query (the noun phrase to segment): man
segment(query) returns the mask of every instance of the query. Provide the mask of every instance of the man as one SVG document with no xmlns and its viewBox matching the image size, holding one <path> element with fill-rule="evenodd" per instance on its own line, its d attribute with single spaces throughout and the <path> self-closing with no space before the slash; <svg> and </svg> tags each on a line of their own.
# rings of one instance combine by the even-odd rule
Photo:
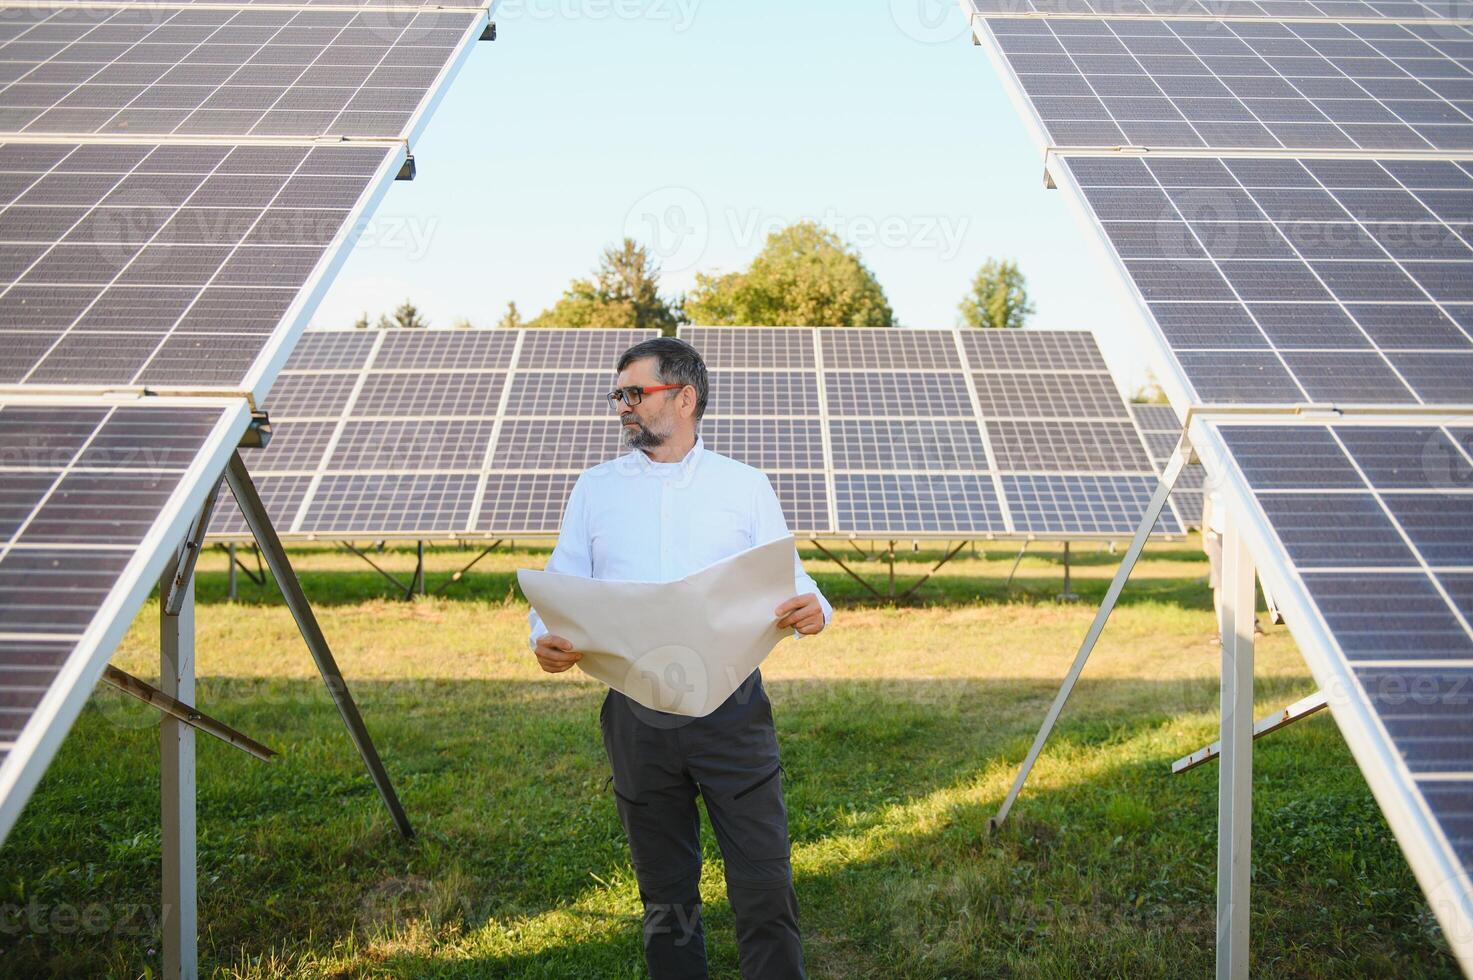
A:
<svg viewBox="0 0 1473 980">
<path fill-rule="evenodd" d="M 652 710 L 611 689 L 599 716 L 618 812 L 627 836 L 644 910 L 643 945 L 653 980 L 707 976 L 699 891 L 701 858 L 698 792 L 704 799 L 724 860 L 728 896 L 735 917 L 741 970 L 747 980 L 779 980 L 804 976 L 779 753 L 769 700 L 756 670 L 710 716 L 693 718 Z M 617 389 L 609 395 L 631 453 L 581 473 L 570 495 L 547 571 L 621 581 L 674 581 L 723 558 L 789 534 L 771 483 L 761 471 L 706 449 L 696 430 L 709 396 L 707 373 L 699 352 L 682 340 L 658 337 L 628 349 L 617 362 Z M 800 635 L 819 633 L 832 618 L 831 606 L 805 571 L 794 549 L 795 596 L 773 610 L 777 626 Z M 567 639 L 550 634 L 533 610 L 531 642 L 543 671 L 564 672 L 582 658 Z"/>
</svg>

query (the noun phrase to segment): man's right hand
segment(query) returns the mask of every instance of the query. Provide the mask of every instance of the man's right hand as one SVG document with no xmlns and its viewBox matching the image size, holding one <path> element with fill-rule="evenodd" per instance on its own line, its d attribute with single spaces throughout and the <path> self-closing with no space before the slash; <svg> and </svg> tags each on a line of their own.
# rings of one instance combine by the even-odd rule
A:
<svg viewBox="0 0 1473 980">
<path fill-rule="evenodd" d="M 549 673 L 559 673 L 569 669 L 582 658 L 582 654 L 573 650 L 572 643 L 565 638 L 551 634 L 545 634 L 538 638 L 534 652 L 542 669 Z"/>
</svg>

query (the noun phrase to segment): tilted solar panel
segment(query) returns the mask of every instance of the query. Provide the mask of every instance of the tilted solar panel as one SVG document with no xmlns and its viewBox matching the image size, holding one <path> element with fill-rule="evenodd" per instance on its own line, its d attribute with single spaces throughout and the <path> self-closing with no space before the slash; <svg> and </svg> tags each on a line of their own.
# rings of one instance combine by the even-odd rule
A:
<svg viewBox="0 0 1473 980">
<path fill-rule="evenodd" d="M 605 396 L 613 384 L 616 358 L 631 345 L 658 335 L 653 330 L 382 330 L 308 331 L 265 402 L 278 434 L 266 449 L 242 451 L 269 513 L 285 537 L 429 538 L 556 533 L 572 475 L 627 451 Z M 214 535 L 240 537 L 246 532 L 237 513 L 223 506 L 210 527 Z"/>
<path fill-rule="evenodd" d="M 0 383 L 38 386 L 144 385 L 156 389 L 260 389 L 276 351 L 304 310 L 302 290 L 329 273 L 352 227 L 398 168 L 403 152 L 389 147 L 120 144 L 94 145 L 0 142 L 0 249 L 7 260 L 0 269 L 0 315 L 8 341 L 0 355 Z"/>
<path fill-rule="evenodd" d="M 966 7 L 976 15 L 1020 15 L 1041 14 L 1064 15 L 1193 17 L 1278 19 L 1297 18 L 1335 20 L 1406 21 L 1414 23 L 1443 20 L 1469 20 L 1469 10 L 1457 0 L 966 0 Z"/>
<path fill-rule="evenodd" d="M 1473 215 L 1473 174 L 1466 165 L 1442 161 L 1270 159 L 1130 159 L 1071 156 L 1059 166 L 1061 178 L 1076 183 L 1102 234 L 1171 352 L 1195 403 L 1335 403 L 1441 407 L 1473 404 L 1473 252 L 1466 238 L 1467 219 Z"/>
<path fill-rule="evenodd" d="M 111 404 L 79 404 L 14 394 L 0 396 L 0 652 L 0 839 L 8 832 L 99 677 L 106 660 L 162 574 L 168 557 L 179 545 L 250 420 L 247 402 L 118 398 Z"/>
<path fill-rule="evenodd" d="M 1148 404 L 1132 404 L 1130 408 L 1147 442 L 1152 459 L 1158 472 L 1163 472 L 1180 438 L 1181 426 L 1174 409 L 1168 405 Z M 1199 462 L 1192 462 L 1183 468 L 1170 499 L 1183 525 L 1189 528 L 1200 528 L 1203 514 L 1203 488 L 1206 476 Z"/>
<path fill-rule="evenodd" d="M 1215 21 L 1159 19 L 1017 19 L 988 17 L 977 21 L 1026 95 L 1045 144 L 1062 148 L 1115 147 L 1394 151 L 1473 150 L 1473 119 L 1465 61 L 1473 27 L 1443 22 L 1392 24 Z"/>
<path fill-rule="evenodd" d="M 1402 424 L 1288 424 L 1270 421 L 1208 423 L 1209 454 L 1250 492 L 1256 508 L 1251 523 L 1289 557 L 1285 569 L 1263 568 L 1278 604 L 1324 633 L 1326 645 L 1300 643 L 1322 689 L 1335 692 L 1333 703 L 1347 738 L 1439 916 L 1450 913 L 1473 922 L 1469 872 L 1473 867 L 1473 726 L 1467 682 L 1473 650 L 1473 429 L 1417 422 Z"/>
</svg>

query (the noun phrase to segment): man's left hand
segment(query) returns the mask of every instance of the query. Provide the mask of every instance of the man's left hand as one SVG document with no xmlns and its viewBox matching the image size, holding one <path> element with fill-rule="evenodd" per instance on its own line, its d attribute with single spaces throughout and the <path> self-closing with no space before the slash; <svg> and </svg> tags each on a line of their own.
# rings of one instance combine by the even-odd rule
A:
<svg viewBox="0 0 1473 980">
<path fill-rule="evenodd" d="M 816 634 L 822 631 L 825 626 L 822 607 L 815 593 L 808 593 L 790 598 L 775 609 L 776 626 L 781 629 L 796 629 L 803 634 Z"/>
</svg>

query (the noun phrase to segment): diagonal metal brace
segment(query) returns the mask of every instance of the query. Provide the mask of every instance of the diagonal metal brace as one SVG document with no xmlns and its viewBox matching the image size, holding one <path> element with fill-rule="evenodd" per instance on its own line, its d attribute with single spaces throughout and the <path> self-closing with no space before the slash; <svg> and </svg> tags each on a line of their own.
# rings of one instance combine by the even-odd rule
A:
<svg viewBox="0 0 1473 980">
<path fill-rule="evenodd" d="M 347 727 L 350 735 L 395 823 L 404 837 L 411 838 L 414 833 L 350 692 L 240 455 L 236 451 L 227 466 L 226 477 L 244 518 L 252 532 Z"/>
<path fill-rule="evenodd" d="M 1317 692 L 1259 720 L 1253 726 L 1252 737 L 1255 741 L 1269 734 L 1310 716 L 1329 706 L 1324 692 Z M 1172 763 L 1172 774 L 1181 774 L 1220 757 L 1222 741 L 1216 741 L 1207 746 Z"/>
<path fill-rule="evenodd" d="M 118 690 L 198 730 L 213 736 L 264 761 L 269 761 L 277 755 L 275 751 L 199 710 L 166 694 L 148 683 L 110 664 L 105 667 L 103 681 Z"/>
<path fill-rule="evenodd" d="M 223 481 L 223 477 L 210 491 L 183 544 L 181 552 L 173 567 L 168 593 L 162 599 L 164 610 L 167 615 L 179 616 L 184 599 L 184 587 L 192 576 L 198 559 L 204 547 L 204 541 Z"/>
<path fill-rule="evenodd" d="M 1157 522 L 1176 483 L 1192 452 L 1184 428 L 1174 452 L 1161 476 L 1157 487 L 1138 525 L 1131 543 L 1066 677 L 1054 700 L 1013 784 L 998 811 L 989 821 L 989 829 L 994 832 L 1002 825 L 1033 767 L 1077 681 L 1149 537 Z"/>
</svg>

